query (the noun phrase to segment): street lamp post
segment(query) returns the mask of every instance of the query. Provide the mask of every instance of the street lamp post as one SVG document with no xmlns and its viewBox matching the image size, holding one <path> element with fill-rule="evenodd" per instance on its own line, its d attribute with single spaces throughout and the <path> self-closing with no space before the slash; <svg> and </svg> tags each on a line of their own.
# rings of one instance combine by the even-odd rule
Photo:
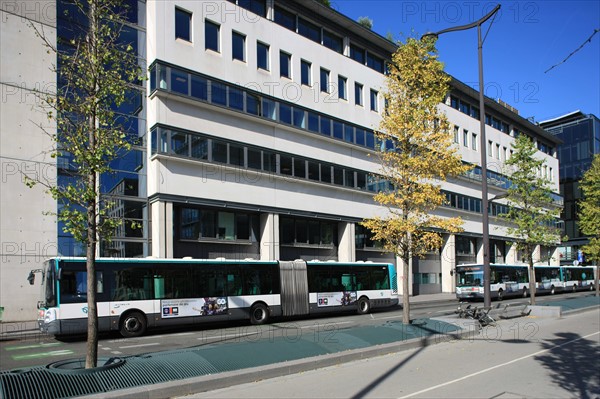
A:
<svg viewBox="0 0 600 399">
<path fill-rule="evenodd" d="M 480 140 L 481 162 L 482 184 L 482 239 L 483 243 L 484 289 L 484 307 L 489 309 L 491 305 L 490 280 L 491 275 L 490 270 L 489 241 L 489 220 L 487 174 L 487 153 L 486 155 L 487 141 L 485 131 L 485 115 L 484 92 L 483 67 L 482 49 L 483 43 L 481 32 L 481 25 L 489 19 L 500 9 L 501 5 L 499 3 L 493 10 L 477 21 L 464 25 L 448 28 L 434 33 L 430 32 L 423 35 L 421 39 L 427 36 L 432 36 L 437 37 L 443 33 L 466 30 L 477 27 L 478 39 L 478 58 L 479 80 L 479 97 L 480 119 Z"/>
</svg>

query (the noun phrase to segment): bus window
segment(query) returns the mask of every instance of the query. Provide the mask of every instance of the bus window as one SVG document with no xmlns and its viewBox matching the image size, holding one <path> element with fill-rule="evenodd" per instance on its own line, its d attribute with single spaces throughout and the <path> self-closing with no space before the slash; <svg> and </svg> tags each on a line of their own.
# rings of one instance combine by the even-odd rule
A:
<svg viewBox="0 0 600 399">
<path fill-rule="evenodd" d="M 373 285 L 372 289 L 390 289 L 389 278 L 388 274 L 387 269 L 383 268 L 385 269 L 376 269 L 372 270 L 372 279 Z"/>
<path fill-rule="evenodd" d="M 87 272 L 85 271 L 63 270 L 61 278 L 60 291 L 61 302 L 66 303 L 72 303 L 87 302 Z M 104 291 L 104 281 L 102 272 L 98 271 L 96 272 L 97 284 L 97 288 L 96 292 L 101 295 Z"/>
<path fill-rule="evenodd" d="M 134 268 L 127 268 L 129 269 L 117 270 L 114 271 L 114 285 L 111 289 L 111 297 L 113 301 L 139 300 L 146 299 L 154 299 L 154 294 L 155 284 L 160 285 L 160 277 L 152 275 L 150 269 Z M 160 291 L 158 294 L 162 294 Z"/>
</svg>

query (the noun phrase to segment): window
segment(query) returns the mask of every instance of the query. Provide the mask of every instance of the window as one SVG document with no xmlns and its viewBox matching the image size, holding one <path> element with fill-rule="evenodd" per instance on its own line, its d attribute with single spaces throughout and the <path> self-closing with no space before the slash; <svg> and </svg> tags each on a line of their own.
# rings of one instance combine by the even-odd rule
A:
<svg viewBox="0 0 600 399">
<path fill-rule="evenodd" d="M 460 130 L 458 126 L 454 126 L 454 135 L 453 139 L 454 143 L 459 143 L 459 130 Z"/>
<path fill-rule="evenodd" d="M 323 45 L 341 54 L 343 51 L 343 42 L 342 38 L 327 31 L 323 31 Z"/>
<path fill-rule="evenodd" d="M 492 157 L 493 155 L 493 143 L 490 139 L 488 142 L 488 157 Z"/>
<path fill-rule="evenodd" d="M 373 111 L 377 112 L 378 110 L 378 92 L 372 89 L 370 91 L 370 109 Z"/>
<path fill-rule="evenodd" d="M 291 80 L 291 55 L 282 51 L 280 51 L 280 76 L 283 77 L 290 78 Z"/>
<path fill-rule="evenodd" d="M 338 97 L 341 99 L 347 99 L 347 78 L 346 78 L 342 76 L 338 75 Z"/>
<path fill-rule="evenodd" d="M 306 20 L 302 18 L 298 18 L 298 33 L 303 36 L 317 43 L 321 43 L 321 29 L 317 26 Z"/>
<path fill-rule="evenodd" d="M 351 44 L 350 47 L 350 58 L 351 58 L 360 63 L 364 65 L 365 63 L 365 50 L 355 45 Z"/>
<path fill-rule="evenodd" d="M 384 64 L 383 59 L 380 58 L 369 52 L 367 52 L 367 66 L 381 73 L 384 73 Z"/>
<path fill-rule="evenodd" d="M 463 146 L 468 147 L 468 139 L 469 137 L 468 130 L 464 129 L 463 130 Z"/>
<path fill-rule="evenodd" d="M 237 2 L 238 6 L 246 9 L 262 17 L 266 17 L 266 0 L 238 0 Z"/>
<path fill-rule="evenodd" d="M 245 41 L 246 37 L 241 34 L 236 32 L 232 32 L 232 58 L 245 62 Z"/>
<path fill-rule="evenodd" d="M 329 93 L 329 76 L 330 72 L 327 70 L 321 67 L 320 72 L 320 89 L 322 92 Z"/>
<path fill-rule="evenodd" d="M 358 105 L 362 106 L 363 104 L 363 98 L 362 100 L 363 92 L 363 85 L 359 83 L 355 82 L 355 88 L 354 92 L 355 96 L 355 104 Z"/>
<path fill-rule="evenodd" d="M 471 146 L 472 150 L 477 151 L 477 147 L 478 135 L 476 133 L 472 133 L 472 137 Z"/>
<path fill-rule="evenodd" d="M 270 70 L 269 65 L 269 46 L 266 44 L 259 42 L 257 42 L 257 67 L 261 69 L 268 70 L 266 71 Z"/>
<path fill-rule="evenodd" d="M 311 63 L 307 61 L 303 60 L 301 62 L 301 84 L 308 85 L 306 86 L 310 86 L 312 85 L 311 76 Z"/>
<path fill-rule="evenodd" d="M 278 24 L 287 28 L 295 32 L 296 30 L 296 15 L 283 9 L 279 7 L 275 6 L 275 16 L 274 21 Z"/>
<path fill-rule="evenodd" d="M 176 38 L 182 39 L 191 42 L 191 23 L 192 15 L 191 13 L 175 7 L 175 34 Z"/>
<path fill-rule="evenodd" d="M 205 20 L 205 49 L 220 52 L 219 40 L 220 32 L 220 26 L 208 20 Z"/>
</svg>

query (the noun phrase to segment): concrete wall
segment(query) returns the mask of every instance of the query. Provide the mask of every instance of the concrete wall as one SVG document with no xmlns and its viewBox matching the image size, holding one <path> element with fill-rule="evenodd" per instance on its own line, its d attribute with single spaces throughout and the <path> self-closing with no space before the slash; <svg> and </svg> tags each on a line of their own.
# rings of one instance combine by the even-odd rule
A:
<svg viewBox="0 0 600 399">
<path fill-rule="evenodd" d="M 56 87 L 55 75 L 50 69 L 55 62 L 55 55 L 47 52 L 32 26 L 44 34 L 51 43 L 56 43 L 56 6 L 54 1 L 0 1 L 0 162 L 1 166 L 0 199 L 0 307 L 4 308 L 3 321 L 21 321 L 32 320 L 37 317 L 36 305 L 39 298 L 39 274 L 35 286 L 30 286 L 26 279 L 30 270 L 40 268 L 44 258 L 57 255 L 57 229 L 55 218 L 43 213 L 56 211 L 56 203 L 39 184 L 31 190 L 24 183 L 24 174 L 35 180 L 56 182 L 56 164 L 48 153 L 54 143 L 49 135 L 55 132 L 55 126 L 47 120 L 41 101 L 34 92 L 54 92 Z"/>
</svg>

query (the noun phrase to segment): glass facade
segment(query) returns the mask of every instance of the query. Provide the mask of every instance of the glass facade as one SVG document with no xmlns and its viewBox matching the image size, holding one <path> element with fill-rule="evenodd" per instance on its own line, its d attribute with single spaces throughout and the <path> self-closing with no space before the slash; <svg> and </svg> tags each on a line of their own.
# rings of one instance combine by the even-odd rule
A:
<svg viewBox="0 0 600 399">
<path fill-rule="evenodd" d="M 100 241 L 100 256 L 125 257 L 149 256 L 148 237 L 148 204 L 146 190 L 146 169 L 145 165 L 146 153 L 145 145 L 146 121 L 144 117 L 145 98 L 143 86 L 141 82 L 139 87 L 128 92 L 124 103 L 116 110 L 118 119 L 132 146 L 132 150 L 121 154 L 110 164 L 111 171 L 100 176 L 100 187 L 103 201 L 106 205 L 108 217 L 124 221 L 113 232 L 112 241 Z M 75 6 L 67 0 L 58 0 L 57 5 L 57 14 L 58 50 L 62 52 L 70 50 L 69 40 L 82 36 L 86 23 L 85 18 Z M 127 20 L 119 38 L 120 42 L 131 45 L 136 51 L 141 62 L 141 68 L 145 69 L 145 55 L 138 50 L 145 48 L 145 27 L 138 25 L 138 15 L 145 12 L 145 8 L 138 9 L 138 0 L 127 0 L 122 2 Z M 64 232 L 64 223 L 57 223 L 58 254 L 64 256 L 85 256 L 85 246 L 75 240 L 71 234 Z M 66 153 L 57 159 L 58 169 L 57 185 L 61 186 L 77 184 L 78 178 L 72 156 Z M 185 35 L 185 31 L 190 32 L 183 17 L 192 18 L 189 14 L 177 13 L 177 24 L 180 29 L 177 33 L 184 39 L 189 40 Z M 64 84 L 59 75 L 59 87 Z M 58 209 L 63 207 L 59 202 Z M 180 77 L 174 77 L 175 82 Z"/>
<path fill-rule="evenodd" d="M 560 168 L 559 177 L 560 192 L 564 197 L 564 206 L 561 218 L 564 222 L 563 234 L 569 238 L 565 246 L 560 248 L 561 262 L 565 264 L 571 264 L 578 259 L 578 249 L 587 243 L 587 239 L 579 229 L 577 216 L 578 208 L 578 202 L 582 199 L 582 195 L 579 183 L 583 175 L 589 168 L 595 154 L 600 154 L 600 119 L 594 115 L 577 112 L 552 121 L 542 122 L 541 126 L 550 133 L 558 137 L 563 143 L 558 146 L 557 150 Z"/>
</svg>

